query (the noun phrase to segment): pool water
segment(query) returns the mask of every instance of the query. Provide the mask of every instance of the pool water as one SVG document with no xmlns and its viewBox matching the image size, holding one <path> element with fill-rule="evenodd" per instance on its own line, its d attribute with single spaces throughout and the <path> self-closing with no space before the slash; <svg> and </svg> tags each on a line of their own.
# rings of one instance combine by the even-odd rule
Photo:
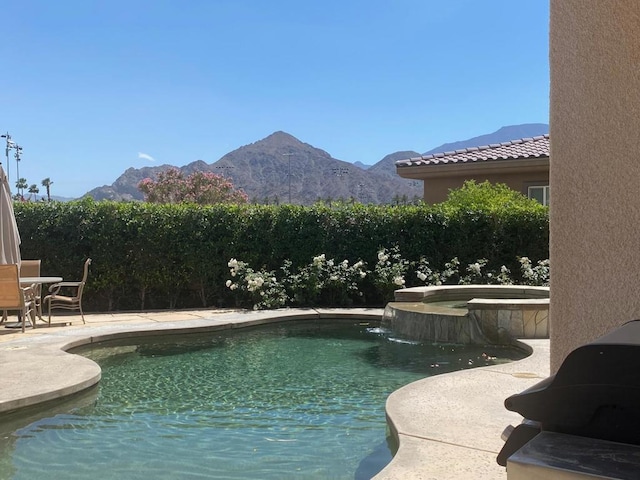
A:
<svg viewBox="0 0 640 480">
<path fill-rule="evenodd" d="M 205 335 L 147 338 L 143 344 L 104 346 L 81 352 L 101 364 L 103 375 L 98 389 L 89 402 L 62 412 L 46 415 L 1 436 L 0 478 L 5 479 L 228 479 L 369 479 L 391 461 L 393 446 L 388 440 L 384 408 L 386 397 L 399 387 L 426 376 L 522 358 L 526 354 L 516 349 L 424 345 L 398 340 L 374 325 L 343 320 L 276 324 Z"/>
<path fill-rule="evenodd" d="M 467 304 L 467 300 L 442 300 L 440 301 L 424 301 L 424 303 L 430 306 L 437 306 L 449 308 L 462 309 L 466 309 L 468 308 Z"/>
</svg>

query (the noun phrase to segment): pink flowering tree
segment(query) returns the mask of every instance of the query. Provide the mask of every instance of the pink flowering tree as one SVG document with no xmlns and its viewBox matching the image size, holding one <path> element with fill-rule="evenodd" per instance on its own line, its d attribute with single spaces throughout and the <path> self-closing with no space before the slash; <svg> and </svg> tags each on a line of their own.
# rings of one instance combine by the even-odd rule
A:
<svg viewBox="0 0 640 480">
<path fill-rule="evenodd" d="M 248 196 L 241 190 L 237 190 L 228 178 L 208 172 L 195 172 L 185 177 L 180 170 L 173 168 L 163 172 L 159 173 L 155 181 L 149 178 L 145 178 L 138 184 L 138 188 L 145 196 L 145 201 L 153 203 L 176 203 L 187 202 L 200 204 L 233 203 L 244 203 L 248 202 Z"/>
</svg>

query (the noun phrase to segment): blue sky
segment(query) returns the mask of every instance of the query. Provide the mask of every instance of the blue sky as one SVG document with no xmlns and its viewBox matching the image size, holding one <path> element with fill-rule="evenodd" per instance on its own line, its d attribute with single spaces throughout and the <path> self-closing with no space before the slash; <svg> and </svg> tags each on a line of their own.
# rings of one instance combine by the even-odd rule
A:
<svg viewBox="0 0 640 480">
<path fill-rule="evenodd" d="M 95 187 L 113 183 L 127 168 L 169 164 L 181 166 L 199 159 L 211 164 L 228 152 L 282 130 L 345 161 L 373 164 L 397 150 L 425 151 L 444 143 L 493 132 L 506 124 L 548 123 L 549 93 L 548 50 L 548 1 L 544 0 L 226 0 L 25 0 L 3 3 L 0 50 L 4 70 L 0 80 L 0 132 L 8 132 L 23 149 L 19 175 L 36 184 L 48 176 L 53 181 L 52 195 L 78 197 Z M 15 181 L 16 162 L 12 157 L 8 167 L 12 185 Z"/>
</svg>

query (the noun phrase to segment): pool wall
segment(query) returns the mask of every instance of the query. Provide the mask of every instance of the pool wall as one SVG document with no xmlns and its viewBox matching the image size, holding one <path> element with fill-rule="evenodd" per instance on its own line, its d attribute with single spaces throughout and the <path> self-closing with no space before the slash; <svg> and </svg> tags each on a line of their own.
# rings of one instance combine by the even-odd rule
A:
<svg viewBox="0 0 640 480">
<path fill-rule="evenodd" d="M 495 344 L 506 345 L 514 343 L 516 339 L 541 339 L 549 337 L 549 287 L 488 285 L 454 285 L 450 286 L 430 286 L 401 289 L 395 292 L 395 301 L 387 304 L 382 324 L 405 338 L 414 340 L 444 343 Z M 440 304 L 450 302 L 450 306 Z"/>
</svg>

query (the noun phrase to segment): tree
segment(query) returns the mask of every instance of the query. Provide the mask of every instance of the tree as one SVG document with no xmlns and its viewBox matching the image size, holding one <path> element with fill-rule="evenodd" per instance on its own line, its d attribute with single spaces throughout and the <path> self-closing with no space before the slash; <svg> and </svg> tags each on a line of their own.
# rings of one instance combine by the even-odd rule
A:
<svg viewBox="0 0 640 480">
<path fill-rule="evenodd" d="M 231 203 L 246 203 L 248 199 L 247 195 L 241 190 L 236 190 L 231 182 L 223 176 L 201 171 L 193 173 L 186 177 L 177 169 L 173 168 L 159 174 L 156 181 L 149 178 L 144 179 L 138 184 L 138 188 L 145 196 L 145 201 L 153 203 L 176 203 L 187 202 L 200 204 Z"/>
<path fill-rule="evenodd" d="M 36 184 L 33 184 L 29 186 L 28 192 L 30 195 L 29 199 L 32 200 L 30 199 L 34 196 L 32 195 L 36 195 L 39 193 L 39 189 Z"/>
<path fill-rule="evenodd" d="M 43 179 L 41 183 L 42 186 L 46 188 L 47 197 L 47 201 L 51 201 L 50 192 L 50 187 L 53 183 L 48 176 L 47 178 Z"/>
<path fill-rule="evenodd" d="M 21 196 L 19 197 L 23 198 L 24 189 L 29 187 L 26 179 L 21 177 L 16 181 L 16 185 L 17 193 Z"/>
</svg>

